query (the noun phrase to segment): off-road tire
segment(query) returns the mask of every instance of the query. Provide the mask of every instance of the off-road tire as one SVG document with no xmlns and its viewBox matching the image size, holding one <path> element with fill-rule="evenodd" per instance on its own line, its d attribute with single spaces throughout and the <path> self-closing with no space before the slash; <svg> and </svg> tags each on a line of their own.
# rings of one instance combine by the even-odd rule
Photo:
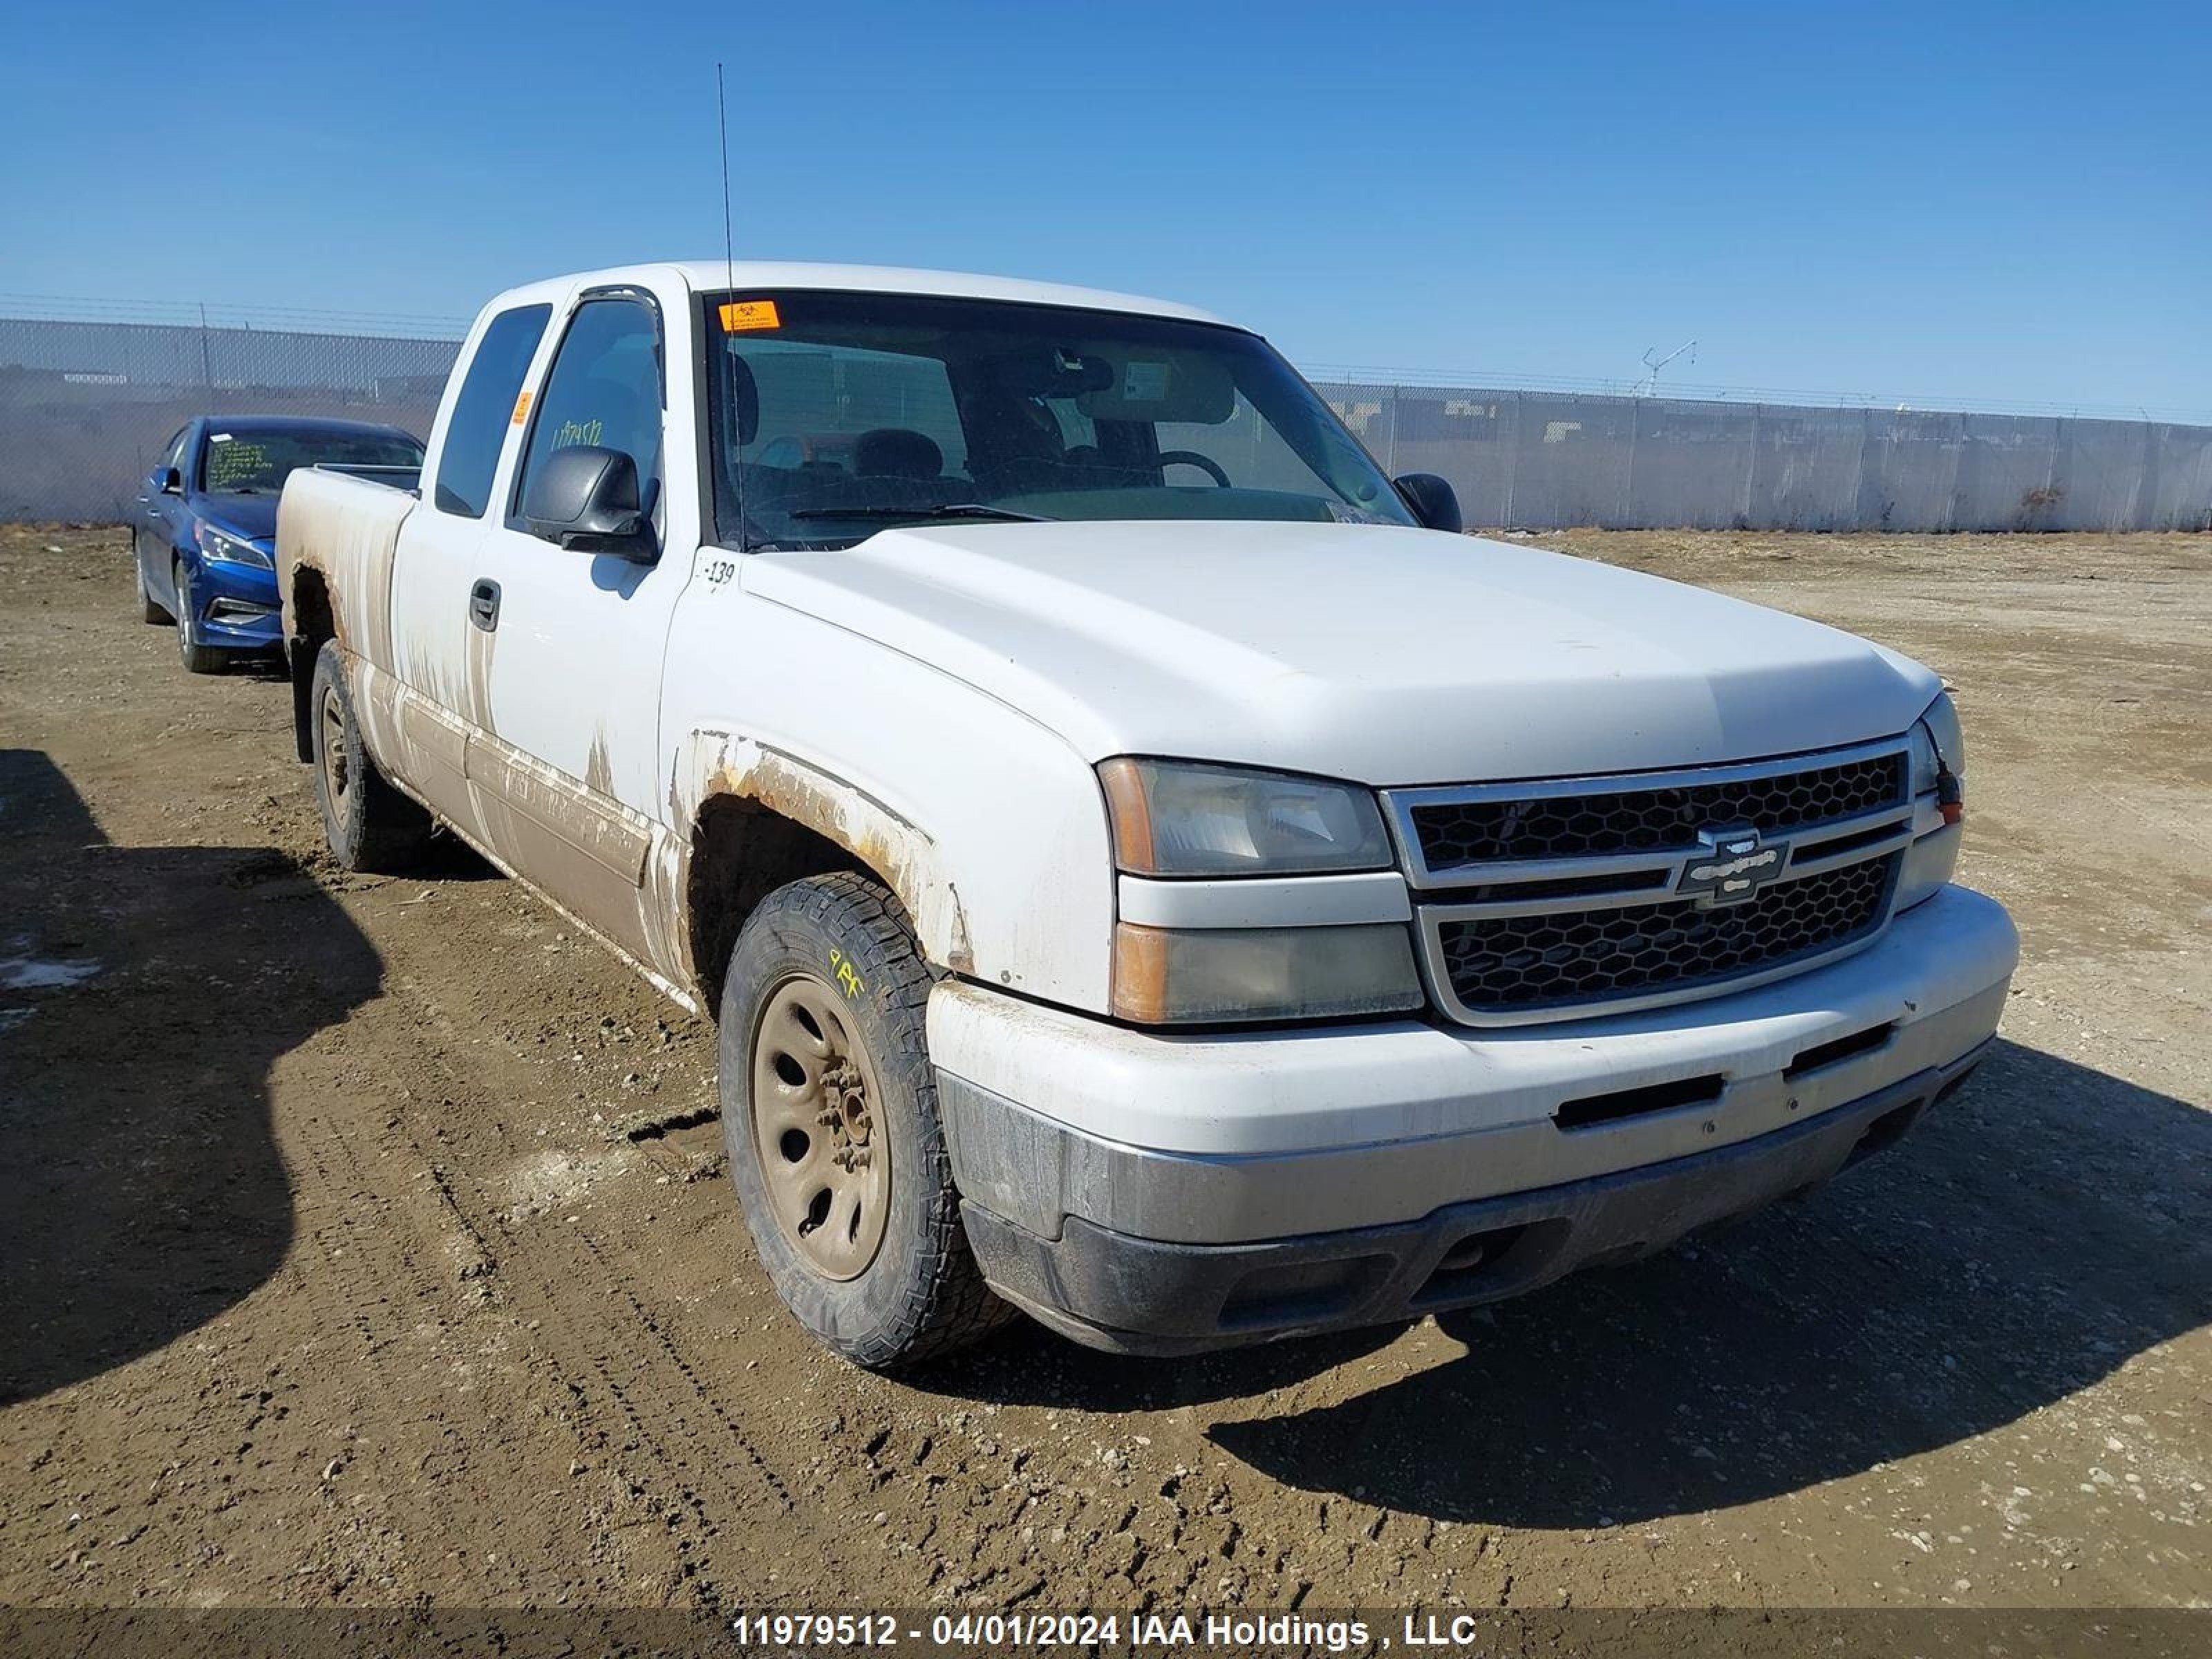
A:
<svg viewBox="0 0 2212 1659">
<path fill-rule="evenodd" d="M 329 846 L 338 864 L 349 871 L 386 873 L 402 869 L 420 855 L 434 826 L 428 813 L 386 780 L 369 755 L 356 714 L 340 647 L 332 640 L 323 643 L 316 660 L 309 701 L 316 789 Z"/>
<path fill-rule="evenodd" d="M 197 644 L 191 641 L 186 620 L 194 608 L 190 597 L 189 580 L 181 560 L 173 565 L 173 579 L 178 602 L 174 619 L 180 661 L 186 671 L 197 674 L 221 673 L 228 665 L 228 654 L 220 648 Z"/>
<path fill-rule="evenodd" d="M 917 1365 L 975 1342 L 1007 1322 L 1015 1311 L 987 1288 L 965 1239 L 926 1043 L 925 1010 L 931 982 L 902 904 L 878 882 L 842 872 L 796 881 L 769 894 L 746 921 L 732 951 L 720 1001 L 720 1084 L 730 1172 L 761 1262 L 779 1297 L 820 1343 L 864 1367 L 877 1370 Z M 872 1260 L 855 1276 L 838 1279 L 818 1269 L 787 1234 L 773 1211 L 752 1115 L 756 1030 L 779 989 L 807 977 L 836 987 L 847 1031 L 865 1053 L 872 1084 L 872 1143 L 889 1152 L 891 1172 L 886 1227 Z M 851 969 L 859 988 L 841 975 L 841 966 Z"/>
<path fill-rule="evenodd" d="M 142 621 L 150 625 L 169 624 L 173 621 L 173 616 L 155 599 L 147 586 L 143 567 L 134 551 L 134 577 L 138 599 L 142 608 Z"/>
</svg>

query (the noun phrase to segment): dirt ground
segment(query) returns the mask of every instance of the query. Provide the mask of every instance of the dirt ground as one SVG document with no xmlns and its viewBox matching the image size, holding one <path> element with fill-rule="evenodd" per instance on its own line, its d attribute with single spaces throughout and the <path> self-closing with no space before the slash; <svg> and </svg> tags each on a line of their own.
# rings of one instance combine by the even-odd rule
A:
<svg viewBox="0 0 2212 1659">
<path fill-rule="evenodd" d="M 2185 1606 L 2212 1601 L 2212 538 L 1943 538 L 1563 532 L 1532 539 L 1709 584 L 1864 631 L 1927 659 L 1955 682 L 1972 747 L 1967 878 L 2013 906 L 2026 947 L 2000 1053 L 1899 1152 L 1717 1241 L 1413 1329 L 1176 1363 L 1107 1359 L 1024 1326 L 917 1381 L 883 1381 L 825 1358 L 785 1317 L 757 1271 L 721 1171 L 710 1036 L 520 890 L 458 851 L 409 879 L 349 878 L 325 860 L 307 772 L 289 756 L 288 684 L 270 673 L 183 674 L 168 632 L 137 623 L 120 532 L 0 527 L 0 1604 L 191 1605 L 1100 1606 Z"/>
</svg>

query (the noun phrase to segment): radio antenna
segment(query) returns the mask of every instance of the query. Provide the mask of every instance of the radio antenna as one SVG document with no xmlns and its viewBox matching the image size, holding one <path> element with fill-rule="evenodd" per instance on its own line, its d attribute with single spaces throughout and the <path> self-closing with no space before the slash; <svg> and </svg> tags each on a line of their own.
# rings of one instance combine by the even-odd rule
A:
<svg viewBox="0 0 2212 1659">
<path fill-rule="evenodd" d="M 734 290 L 734 254 L 732 227 L 726 127 L 726 113 L 723 64 L 718 60 L 716 69 L 718 125 L 720 154 L 722 199 L 726 246 L 726 272 L 728 286 Z"/>
</svg>

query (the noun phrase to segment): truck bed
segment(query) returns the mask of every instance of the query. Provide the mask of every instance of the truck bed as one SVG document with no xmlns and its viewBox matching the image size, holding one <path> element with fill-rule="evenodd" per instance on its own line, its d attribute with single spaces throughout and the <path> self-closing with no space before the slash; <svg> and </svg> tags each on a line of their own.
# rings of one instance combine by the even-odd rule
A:
<svg viewBox="0 0 2212 1659">
<path fill-rule="evenodd" d="M 392 665 L 390 598 L 392 574 L 400 527 L 419 503 L 414 490 L 331 468 L 302 468 L 289 475 L 278 505 L 276 558 L 288 652 L 292 657 L 295 697 L 302 706 L 314 665 L 299 642 L 335 634 L 349 649 L 388 671 Z"/>
</svg>

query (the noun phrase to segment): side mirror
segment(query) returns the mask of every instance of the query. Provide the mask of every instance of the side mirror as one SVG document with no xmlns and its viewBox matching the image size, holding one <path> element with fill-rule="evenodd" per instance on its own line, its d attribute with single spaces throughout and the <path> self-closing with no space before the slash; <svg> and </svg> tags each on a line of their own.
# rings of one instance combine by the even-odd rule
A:
<svg viewBox="0 0 2212 1659">
<path fill-rule="evenodd" d="M 579 445 L 556 449 L 548 453 L 532 476 L 523 502 L 522 516 L 528 532 L 567 549 L 593 553 L 613 553 L 638 562 L 651 562 L 659 551 L 649 521 L 641 507 L 637 467 L 629 453 L 604 447 Z"/>
<path fill-rule="evenodd" d="M 1431 473 L 1409 473 L 1395 479 L 1393 483 L 1419 523 L 1427 528 L 1455 534 L 1463 531 L 1462 514 L 1452 485 L 1443 477 Z"/>
<path fill-rule="evenodd" d="M 183 491 L 183 479 L 180 469 L 170 467 L 164 470 L 160 476 L 159 490 L 163 495 L 181 495 Z"/>
</svg>

